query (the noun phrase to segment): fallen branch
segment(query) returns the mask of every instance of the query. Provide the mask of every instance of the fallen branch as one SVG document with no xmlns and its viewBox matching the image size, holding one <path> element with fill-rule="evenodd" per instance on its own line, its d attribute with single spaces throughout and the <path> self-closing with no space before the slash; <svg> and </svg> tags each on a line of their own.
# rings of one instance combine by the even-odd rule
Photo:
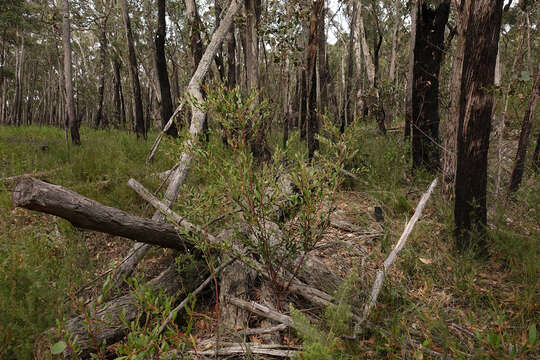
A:
<svg viewBox="0 0 540 360">
<path fill-rule="evenodd" d="M 382 287 L 385 275 L 395 260 L 400 251 L 403 249 L 414 226 L 420 217 L 424 208 L 434 189 L 437 184 L 437 179 L 434 179 L 427 191 L 420 200 L 413 216 L 407 224 L 398 242 L 390 254 L 377 272 L 376 278 L 369 299 L 364 308 L 361 323 L 367 319 L 373 307 L 376 305 L 377 299 Z M 361 324 L 358 322 L 357 326 Z"/>
<path fill-rule="evenodd" d="M 183 98 L 181 102 L 179 105 L 168 121 L 163 129 L 159 134 L 154 142 L 150 152 L 146 160 L 146 164 L 149 164 L 152 160 L 160 144 L 163 137 L 170 128 L 174 122 L 175 117 L 182 111 L 185 102 Z"/>
<path fill-rule="evenodd" d="M 282 323 L 272 327 L 266 328 L 257 328 L 242 330 L 237 332 L 236 334 L 241 336 L 260 335 L 273 333 L 277 332 L 282 331 L 288 328 L 288 325 Z"/>
<path fill-rule="evenodd" d="M 162 224 L 152 220 L 133 215 L 121 210 L 104 205 L 94 200 L 90 199 L 63 187 L 32 178 L 23 178 L 16 185 L 13 191 L 12 196 L 14 206 L 39 211 L 64 218 L 79 228 L 104 232 L 115 236 L 119 236 L 148 244 L 158 245 L 165 248 L 182 249 L 185 242 L 179 235 L 175 227 L 170 224 Z"/>
<path fill-rule="evenodd" d="M 190 353 L 194 355 L 209 356 L 221 356 L 242 355 L 253 354 L 266 355 L 270 356 L 292 358 L 299 354 L 302 349 L 300 346 L 293 346 L 274 344 L 243 343 L 241 343 L 221 348 L 217 350 L 213 349 L 201 351 L 191 351 Z"/>
<path fill-rule="evenodd" d="M 247 301 L 234 297 L 230 297 L 226 300 L 232 304 L 240 308 L 248 311 L 265 318 L 272 320 L 290 327 L 295 327 L 291 317 L 280 313 L 265 306 L 252 301 Z"/>
</svg>

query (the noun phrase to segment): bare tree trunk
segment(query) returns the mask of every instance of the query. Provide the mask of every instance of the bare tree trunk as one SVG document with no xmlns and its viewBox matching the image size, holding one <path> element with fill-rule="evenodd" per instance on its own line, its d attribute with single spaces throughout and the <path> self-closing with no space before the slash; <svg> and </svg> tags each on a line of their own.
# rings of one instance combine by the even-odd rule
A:
<svg viewBox="0 0 540 360">
<path fill-rule="evenodd" d="M 355 0 L 352 5 L 349 40 L 348 47 L 348 53 L 347 68 L 344 86 L 345 86 L 342 107 L 342 113 L 341 132 L 344 132 L 346 127 L 353 121 L 354 117 L 352 109 L 351 99 L 353 72 L 354 46 L 355 41 L 354 36 L 358 15 L 358 4 Z"/>
<path fill-rule="evenodd" d="M 532 166 L 533 164 L 533 170 L 537 172 L 540 171 L 540 131 L 537 135 L 537 137 L 535 149 L 533 157 Z"/>
<path fill-rule="evenodd" d="M 141 136 L 146 139 L 147 132 L 144 121 L 142 97 L 136 56 L 130 18 L 129 15 L 127 5 L 127 0 L 120 0 L 123 20 L 126 33 L 126 38 L 128 50 L 130 77 L 133 94 L 133 109 L 132 109 L 135 119 L 135 131 L 138 138 Z"/>
<path fill-rule="evenodd" d="M 75 116 L 75 109 L 72 79 L 72 62 L 71 39 L 69 4 L 69 0 L 63 0 L 63 33 L 64 55 L 64 74 L 65 78 L 67 118 L 68 120 L 72 143 L 78 146 L 80 145 L 79 124 Z"/>
<path fill-rule="evenodd" d="M 424 167 L 433 172 L 439 170 L 439 98 L 439 76 L 444 46 L 444 34 L 450 10 L 450 0 L 445 0 L 433 9 L 427 4 L 423 2 L 418 8 L 414 54 L 412 98 L 412 135 L 412 141 L 413 169 Z"/>
<path fill-rule="evenodd" d="M 394 88 L 395 82 L 396 63 L 396 59 L 398 40 L 398 36 L 400 17 L 398 7 L 400 3 L 396 2 L 394 4 L 394 11 L 392 33 L 392 41 L 391 56 L 389 68 L 389 74 L 388 81 L 390 86 Z M 387 124 L 391 123 L 393 119 L 394 109 L 396 100 L 394 95 L 392 94 L 387 104 L 385 112 L 385 120 Z"/>
<path fill-rule="evenodd" d="M 493 94 L 484 90 L 493 86 L 503 1 L 481 0 L 477 1 L 465 0 L 458 7 L 458 35 L 465 39 L 457 44 L 464 47 L 459 86 L 450 96 L 458 100 L 457 111 L 454 115 L 458 128 L 454 218 L 455 216 L 457 247 L 464 250 L 473 244 L 481 248 L 485 247 L 487 216 L 486 194 L 487 188 L 487 160 L 493 101 Z"/>
<path fill-rule="evenodd" d="M 318 41 L 318 21 L 320 21 L 321 13 L 324 4 L 324 0 L 314 0 L 312 6 L 310 20 L 308 50 L 308 56 L 307 61 L 308 65 L 309 93 L 309 99 L 307 123 L 307 133 L 308 157 L 310 161 L 313 159 L 314 154 L 319 148 L 319 142 L 315 136 L 319 131 L 319 119 L 317 115 L 316 102 L 317 73 L 316 70 Z"/>
<path fill-rule="evenodd" d="M 165 55 L 166 27 L 165 15 L 166 15 L 166 0 L 157 0 L 158 16 L 158 28 L 155 35 L 155 60 L 156 70 L 158 77 L 161 102 L 160 106 L 161 124 L 162 129 L 166 125 L 173 113 L 173 107 L 168 73 L 167 68 L 167 63 Z M 176 125 L 173 123 L 166 132 L 168 136 L 177 137 L 178 135 Z"/>
<path fill-rule="evenodd" d="M 282 64 L 282 89 L 281 87 L 282 95 L 282 106 L 283 128 L 283 148 L 286 148 L 287 143 L 289 136 L 289 126 L 290 121 L 289 104 L 289 95 L 290 91 L 289 80 L 289 55 L 287 51 L 285 54 L 285 59 Z"/>
<path fill-rule="evenodd" d="M 520 137 L 509 188 L 509 193 L 517 191 L 522 180 L 525 164 L 527 151 L 529 144 L 529 138 L 534 117 L 536 105 L 540 91 L 540 61 L 539 63 L 531 96 L 528 107 L 524 116 L 522 126 Z"/>
<path fill-rule="evenodd" d="M 416 32 L 418 20 L 418 16 L 419 0 L 411 0 L 411 30 L 409 60 L 409 66 L 407 78 L 406 108 L 405 113 L 405 121 L 404 138 L 406 139 L 410 138 L 413 115 L 412 113 L 413 105 L 413 87 L 414 65 L 414 53 L 416 37 Z"/>
<path fill-rule="evenodd" d="M 99 41 L 100 49 L 100 67 L 98 85 L 98 106 L 96 114 L 96 118 L 94 123 L 96 128 L 99 128 L 100 126 L 107 127 L 108 124 L 105 124 L 103 120 L 103 113 L 104 91 L 105 85 L 106 55 L 107 38 L 106 35 L 106 27 L 108 18 L 107 14 L 103 19 L 101 25 Z"/>
<path fill-rule="evenodd" d="M 319 111 L 323 112 L 327 109 L 328 105 L 328 86 L 330 74 L 326 46 L 327 41 L 326 36 L 325 25 L 326 9 L 323 4 L 319 18 L 318 25 L 318 61 L 319 77 L 320 99 L 320 104 L 318 104 Z"/>
<path fill-rule="evenodd" d="M 355 110 L 351 112 L 353 113 L 355 117 L 360 118 L 362 117 L 365 106 L 363 99 L 363 87 L 362 64 L 362 54 L 361 41 L 359 40 L 361 36 L 360 31 L 359 21 L 355 19 L 356 25 L 352 28 L 355 31 L 351 31 L 351 37 L 354 44 L 354 57 L 355 61 L 356 81 L 356 95 Z M 357 7 L 356 2 L 352 7 Z"/>
</svg>

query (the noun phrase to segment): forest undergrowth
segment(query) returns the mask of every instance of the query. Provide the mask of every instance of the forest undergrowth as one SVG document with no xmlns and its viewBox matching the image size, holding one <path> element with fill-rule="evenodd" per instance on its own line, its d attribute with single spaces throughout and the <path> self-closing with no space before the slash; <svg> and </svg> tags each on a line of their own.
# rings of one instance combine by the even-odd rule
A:
<svg viewBox="0 0 540 360">
<path fill-rule="evenodd" d="M 452 208 L 436 189 L 394 268 L 389 273 L 378 304 L 359 337 L 353 341 L 346 337 L 351 332 L 347 321 L 356 303 L 345 301 L 321 314 L 311 310 L 290 311 L 299 326 L 285 337 L 289 344 L 304 344 L 304 359 L 369 358 L 461 358 L 530 359 L 540 357 L 537 329 L 540 315 L 540 193 L 540 176 L 528 172 L 524 185 L 510 200 L 494 197 L 494 184 L 490 184 L 490 242 L 488 256 L 480 257 L 473 251 L 456 255 L 452 237 Z M 67 147 L 62 130 L 50 127 L 2 127 L 0 135 L 0 359 L 32 359 L 34 343 L 42 332 L 56 325 L 56 321 L 73 315 L 74 305 L 98 295 L 107 279 L 107 271 L 120 261 L 131 245 L 128 240 L 76 229 L 63 219 L 12 207 L 11 194 L 15 176 L 29 174 L 63 186 L 102 203 L 145 216 L 151 216 L 152 210 L 125 184 L 129 178 L 135 178 L 154 191 L 162 183 L 155 174 L 173 167 L 178 146 L 167 139 L 152 165 L 144 165 L 151 141 L 137 141 L 134 135 L 123 132 L 82 129 L 86 143 L 81 147 Z M 353 231 L 329 227 L 317 249 L 318 256 L 335 272 L 349 279 L 341 289 L 342 299 L 370 291 L 376 269 L 392 249 L 433 176 L 428 173 L 411 174 L 407 146 L 400 133 L 391 133 L 386 138 L 377 134 L 375 127 L 365 125 L 355 143 L 356 155 L 347 165 L 357 178 L 348 177 L 337 195 L 335 216 L 375 236 L 361 236 Z M 195 167 L 175 208 L 177 212 L 203 224 L 219 216 L 219 204 L 200 207 L 198 200 L 212 198 L 212 189 L 205 187 L 207 173 Z M 213 289 L 197 301 L 197 309 L 188 315 L 189 332 L 195 339 L 213 332 Z M 142 265 L 146 274 L 155 274 L 163 267 L 162 258 L 172 255 L 169 251 L 156 250 Z M 290 152 L 299 152 L 298 137 L 292 136 Z M 200 272 L 199 263 L 183 270 L 193 276 Z M 219 146 L 221 139 L 211 136 L 210 146 Z M 375 208 L 381 208 L 383 218 L 374 219 Z M 351 246 L 332 247 L 338 241 Z"/>
</svg>

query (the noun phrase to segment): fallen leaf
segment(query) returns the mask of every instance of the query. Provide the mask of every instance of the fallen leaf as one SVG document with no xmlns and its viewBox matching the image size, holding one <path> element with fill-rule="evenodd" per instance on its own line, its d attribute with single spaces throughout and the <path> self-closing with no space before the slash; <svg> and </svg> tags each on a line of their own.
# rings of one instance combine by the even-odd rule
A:
<svg viewBox="0 0 540 360">
<path fill-rule="evenodd" d="M 420 261 L 424 264 L 428 265 L 433 263 L 434 262 L 430 259 L 424 258 L 419 258 Z"/>
</svg>

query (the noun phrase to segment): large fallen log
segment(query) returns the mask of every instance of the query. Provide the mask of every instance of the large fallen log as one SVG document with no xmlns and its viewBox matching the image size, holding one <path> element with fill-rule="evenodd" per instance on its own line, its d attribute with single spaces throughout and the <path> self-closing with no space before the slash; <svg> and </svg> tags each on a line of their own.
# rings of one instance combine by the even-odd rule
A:
<svg viewBox="0 0 540 360">
<path fill-rule="evenodd" d="M 13 191 L 12 196 L 14 206 L 39 211 L 64 218 L 79 228 L 103 232 L 148 244 L 158 245 L 162 247 L 176 249 L 183 249 L 186 242 L 178 233 L 173 225 L 133 215 L 121 210 L 107 206 L 58 185 L 51 184 L 34 178 L 23 178 L 16 185 Z"/>
</svg>

